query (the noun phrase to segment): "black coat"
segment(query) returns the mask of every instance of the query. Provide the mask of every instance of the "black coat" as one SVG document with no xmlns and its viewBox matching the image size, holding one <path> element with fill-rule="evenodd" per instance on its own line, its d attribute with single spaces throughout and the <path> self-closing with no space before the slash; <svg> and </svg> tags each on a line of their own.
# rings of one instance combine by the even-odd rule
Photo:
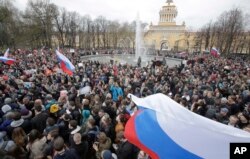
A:
<svg viewBox="0 0 250 159">
<path fill-rule="evenodd" d="M 44 133 L 43 132 L 46 127 L 46 121 L 48 117 L 48 114 L 42 112 L 42 113 L 39 114 L 32 118 L 31 121 L 32 129 L 37 129 L 40 133 Z"/>
<path fill-rule="evenodd" d="M 83 142 L 77 145 L 75 143 L 70 147 L 75 150 L 79 158 L 84 159 L 86 159 L 87 154 L 88 150 L 88 142 L 86 141 Z"/>
<path fill-rule="evenodd" d="M 117 155 L 118 159 L 136 159 L 139 151 L 139 149 L 127 141 L 125 142 L 120 144 L 117 150 Z"/>
</svg>

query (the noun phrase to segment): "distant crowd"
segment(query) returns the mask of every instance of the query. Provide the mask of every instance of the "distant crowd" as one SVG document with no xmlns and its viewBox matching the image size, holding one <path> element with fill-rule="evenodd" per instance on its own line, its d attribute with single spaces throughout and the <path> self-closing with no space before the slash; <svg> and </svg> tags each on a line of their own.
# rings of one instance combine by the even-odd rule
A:
<svg viewBox="0 0 250 159">
<path fill-rule="evenodd" d="M 117 60 L 109 63 L 101 63 L 97 61 L 82 62 L 80 53 L 63 53 L 69 58 L 76 68 L 73 76 L 69 76 L 63 73 L 53 51 L 47 50 L 27 52 L 26 50 L 17 50 L 10 53 L 10 57 L 17 60 L 13 65 L 0 64 L 0 158 L 11 159 L 114 159 L 149 159 L 149 156 L 128 141 L 124 136 L 125 125 L 129 119 L 137 110 L 137 106 L 126 96 L 131 93 L 141 98 L 156 93 L 162 93 L 170 97 L 184 107 L 200 115 L 230 126 L 250 132 L 250 58 L 235 56 L 231 56 L 215 58 L 209 55 L 205 57 L 197 56 L 189 56 L 179 65 L 171 68 L 167 66 L 167 58 L 160 62 L 152 60 L 147 66 L 121 64 Z"/>
</svg>

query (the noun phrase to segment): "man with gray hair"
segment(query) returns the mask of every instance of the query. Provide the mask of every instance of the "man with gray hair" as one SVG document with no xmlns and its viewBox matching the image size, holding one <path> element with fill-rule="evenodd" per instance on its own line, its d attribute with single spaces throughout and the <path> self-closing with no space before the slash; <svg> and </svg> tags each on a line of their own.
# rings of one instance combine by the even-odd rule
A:
<svg viewBox="0 0 250 159">
<path fill-rule="evenodd" d="M 75 135 L 74 133 L 73 139 L 74 143 L 71 146 L 72 149 L 74 149 L 79 158 L 84 159 L 85 159 L 87 154 L 88 148 L 88 142 L 86 141 L 82 141 L 82 137 L 80 133 L 76 133 Z"/>
</svg>

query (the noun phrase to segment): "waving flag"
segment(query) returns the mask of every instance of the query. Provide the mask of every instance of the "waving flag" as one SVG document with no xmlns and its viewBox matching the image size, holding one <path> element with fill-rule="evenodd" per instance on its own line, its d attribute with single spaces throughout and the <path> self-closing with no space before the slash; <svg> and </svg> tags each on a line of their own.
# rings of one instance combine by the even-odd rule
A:
<svg viewBox="0 0 250 159">
<path fill-rule="evenodd" d="M 138 98 L 130 94 L 130 96 L 135 104 L 145 109 L 137 111 L 127 123 L 125 129 L 125 136 L 129 141 L 137 146 L 148 154 L 154 159 L 202 159 L 200 158 L 209 159 L 228 159 L 229 157 L 230 143 L 235 142 L 250 142 L 250 133 L 217 122 L 203 117 L 188 110 L 168 97 L 162 94 L 157 94 L 149 96 L 145 98 Z"/>
<path fill-rule="evenodd" d="M 62 54 L 58 51 L 56 49 L 56 54 L 58 59 L 60 63 L 61 68 L 63 71 L 64 72 L 68 74 L 69 75 L 73 75 L 73 73 L 75 70 L 75 68 L 68 58 Z"/>
<path fill-rule="evenodd" d="M 11 65 L 16 61 L 13 59 L 2 56 L 0 57 L 0 61 L 4 62 L 6 64 Z"/>
<path fill-rule="evenodd" d="M 5 57 L 7 58 L 9 54 L 9 48 L 5 51 L 4 56 Z"/>
<path fill-rule="evenodd" d="M 210 52 L 212 56 L 217 57 L 219 57 L 220 53 L 219 52 L 216 48 L 212 48 Z"/>
</svg>

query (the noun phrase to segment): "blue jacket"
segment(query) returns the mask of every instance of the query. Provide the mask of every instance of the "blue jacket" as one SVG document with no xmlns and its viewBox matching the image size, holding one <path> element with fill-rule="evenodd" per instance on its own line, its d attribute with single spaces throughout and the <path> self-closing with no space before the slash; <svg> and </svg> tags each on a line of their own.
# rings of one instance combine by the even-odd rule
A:
<svg viewBox="0 0 250 159">
<path fill-rule="evenodd" d="M 123 96 L 123 92 L 121 88 L 119 87 L 117 87 L 113 85 L 111 85 L 110 90 L 112 94 L 112 97 L 113 101 L 117 101 L 119 96 Z"/>
</svg>

